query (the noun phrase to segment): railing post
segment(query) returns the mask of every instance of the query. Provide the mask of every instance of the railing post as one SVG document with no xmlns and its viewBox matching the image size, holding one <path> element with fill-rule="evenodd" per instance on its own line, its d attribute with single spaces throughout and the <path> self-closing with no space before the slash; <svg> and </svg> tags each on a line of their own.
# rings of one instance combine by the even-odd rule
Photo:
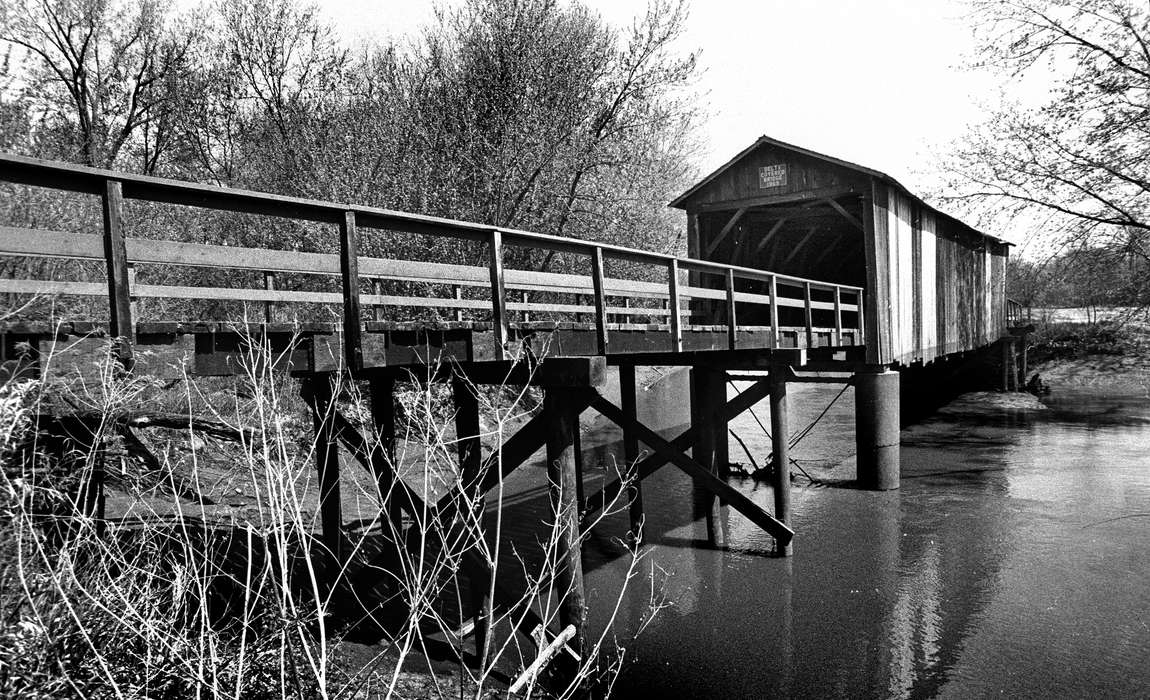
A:
<svg viewBox="0 0 1150 700">
<path fill-rule="evenodd" d="M 726 292 L 728 343 L 729 350 L 735 350 L 737 347 L 737 323 L 735 301 L 734 272 L 730 267 L 726 271 Z"/>
<path fill-rule="evenodd" d="M 455 284 L 457 285 L 453 285 L 453 296 L 456 301 L 461 301 L 463 297 L 462 294 L 462 285 Z M 457 307 L 454 312 L 454 317 L 455 321 L 459 322 L 463 321 L 463 313 L 464 311 L 462 307 Z"/>
<path fill-rule="evenodd" d="M 594 292 L 595 310 L 595 322 L 598 354 L 606 356 L 608 348 L 608 337 L 606 297 L 604 283 L 604 260 L 602 247 L 597 246 L 593 249 L 592 260 L 592 277 Z"/>
<path fill-rule="evenodd" d="M 107 179 L 102 197 L 103 221 L 103 243 L 109 294 L 109 333 L 113 340 L 117 358 L 123 368 L 130 371 L 133 362 L 132 345 L 134 338 L 127 258 L 123 227 L 123 199 L 121 181 Z"/>
<path fill-rule="evenodd" d="M 522 318 L 524 323 L 529 323 L 531 319 L 530 311 L 526 308 L 529 298 L 529 292 L 523 289 L 520 296 L 521 302 L 524 306 L 522 313 Z"/>
<path fill-rule="evenodd" d="M 354 372 L 362 369 L 361 320 L 359 289 L 356 218 L 355 211 L 346 211 L 340 223 L 340 256 L 344 313 L 343 325 L 345 358 L 349 369 Z"/>
<path fill-rule="evenodd" d="M 378 300 L 373 306 L 373 312 L 372 314 L 373 320 L 378 322 L 384 320 L 385 312 L 384 314 L 385 306 Z M 383 284 L 381 279 L 377 278 L 372 278 L 372 293 L 377 297 L 383 297 Z"/>
<path fill-rule="evenodd" d="M 804 305 L 806 332 L 806 348 L 814 348 L 813 316 L 812 311 L 811 287 L 809 282 L 804 282 Z"/>
<path fill-rule="evenodd" d="M 864 298 L 863 291 L 860 289 L 856 291 L 856 302 L 858 319 L 857 322 L 857 330 L 858 336 L 855 340 L 854 345 L 865 345 L 866 341 L 864 303 Z"/>
<path fill-rule="evenodd" d="M 275 291 L 276 287 L 275 282 L 276 276 L 275 272 L 268 271 L 264 271 L 264 276 L 265 290 L 269 292 Z M 274 302 L 270 301 L 264 301 L 265 323 L 271 323 L 273 320 Z"/>
<path fill-rule="evenodd" d="M 679 263 L 677 258 L 671 258 L 668 267 L 669 279 L 668 283 L 669 289 L 668 309 L 670 313 L 670 327 L 673 351 L 678 352 L 682 351 L 683 346 L 681 312 L 679 293 Z"/>
<path fill-rule="evenodd" d="M 491 284 L 493 341 L 496 358 L 503 360 L 506 356 L 506 344 L 509 333 L 506 317 L 506 310 L 504 276 L 502 232 L 494 228 L 491 232 L 490 247 L 490 259 L 489 268 Z"/>
<path fill-rule="evenodd" d="M 838 346 L 842 344 L 842 330 L 841 289 L 837 284 L 834 288 L 834 304 L 835 328 L 834 345 Z"/>
<path fill-rule="evenodd" d="M 777 289 L 777 276 L 772 274 L 769 281 L 770 309 L 771 341 L 771 348 L 776 350 L 779 346 L 780 339 L 779 328 L 779 315 Z"/>
</svg>

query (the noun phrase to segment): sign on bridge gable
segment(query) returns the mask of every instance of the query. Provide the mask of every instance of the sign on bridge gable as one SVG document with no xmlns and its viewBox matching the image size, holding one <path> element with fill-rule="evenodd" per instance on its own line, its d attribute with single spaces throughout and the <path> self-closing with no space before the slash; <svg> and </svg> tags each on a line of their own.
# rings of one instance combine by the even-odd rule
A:
<svg viewBox="0 0 1150 700">
<path fill-rule="evenodd" d="M 759 188 L 763 189 L 786 186 L 787 182 L 787 165 L 783 163 L 770 165 L 759 167 Z"/>
</svg>

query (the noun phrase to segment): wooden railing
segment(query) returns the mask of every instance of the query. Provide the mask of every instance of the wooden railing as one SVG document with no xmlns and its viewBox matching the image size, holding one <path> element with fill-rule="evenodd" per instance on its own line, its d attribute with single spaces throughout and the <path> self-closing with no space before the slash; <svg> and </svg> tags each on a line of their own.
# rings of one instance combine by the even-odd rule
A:
<svg viewBox="0 0 1150 700">
<path fill-rule="evenodd" d="M 610 353 L 610 317 L 644 317 L 664 320 L 675 350 L 683 349 L 682 332 L 691 325 L 690 309 L 683 299 L 710 300 L 725 324 L 730 349 L 738 349 L 738 330 L 770 328 L 772 347 L 779 347 L 779 307 L 801 309 L 809 346 L 816 331 L 830 334 L 837 346 L 847 333 L 861 345 L 863 310 L 861 288 L 612 245 L 374 208 L 311 200 L 134 175 L 0 154 L 0 181 L 100 196 L 103 214 L 102 236 L 0 226 L 0 255 L 104 261 L 106 281 L 0 279 L 0 293 L 108 296 L 110 335 L 129 340 L 133 337 L 132 298 L 232 300 L 265 304 L 342 303 L 345 353 L 349 367 L 362 368 L 363 307 L 373 307 L 378 320 L 388 305 L 452 309 L 457 319 L 466 310 L 489 312 L 498 356 L 502 356 L 510 335 L 509 312 L 586 314 L 593 317 L 599 353 Z M 123 204 L 128 199 L 335 224 L 339 227 L 339 254 L 324 254 L 125 237 Z M 477 241 L 487 246 L 486 266 L 477 266 L 359 256 L 360 229 L 365 228 Z M 263 272 L 262 289 L 134 283 L 134 266 L 153 264 Z M 522 246 L 588 257 L 591 275 L 551 273 L 505 268 L 505 246 Z M 277 275 L 285 273 L 340 277 L 341 293 L 277 289 Z M 664 269 L 666 283 L 608 277 L 604 266 L 610 258 Z M 429 283 L 451 289 L 450 297 L 383 294 L 381 284 L 386 281 Z M 769 326 L 739 325 L 736 305 L 762 307 Z M 720 277 L 724 285 L 714 288 L 683 285 L 682 271 Z M 532 302 L 525 295 L 530 292 L 543 296 L 574 295 L 576 303 Z M 736 290 L 739 280 L 757 281 L 768 293 Z M 489 289 L 490 299 L 464 298 L 463 288 Z M 815 327 L 814 312 L 831 313 L 833 325 Z M 520 291 L 520 301 L 507 301 L 509 291 Z M 361 285 L 370 281 L 372 293 L 364 293 Z M 645 300 L 646 306 L 631 305 L 630 300 Z M 121 349 L 130 358 L 130 342 Z M 796 296 L 780 294 L 784 288 Z"/>
<path fill-rule="evenodd" d="M 1006 303 L 1007 326 L 1017 326 L 1022 325 L 1025 313 L 1023 304 L 1013 299 L 1007 298 Z"/>
</svg>

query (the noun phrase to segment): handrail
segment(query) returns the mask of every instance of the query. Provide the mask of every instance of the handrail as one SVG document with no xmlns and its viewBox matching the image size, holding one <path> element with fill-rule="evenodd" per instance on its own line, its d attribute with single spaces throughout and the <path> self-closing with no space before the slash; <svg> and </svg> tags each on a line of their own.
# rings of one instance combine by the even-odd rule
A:
<svg viewBox="0 0 1150 700">
<path fill-rule="evenodd" d="M 725 299 L 730 349 L 736 349 L 734 302 L 770 303 L 773 348 L 778 346 L 778 306 L 805 307 L 808 344 L 814 329 L 811 309 L 834 309 L 836 337 L 841 337 L 842 311 L 861 311 L 864 291 L 860 287 L 830 283 L 756 269 L 614 245 L 358 205 L 329 202 L 138 175 L 0 153 L 0 181 L 101 196 L 103 208 L 102 258 L 106 261 L 112 336 L 122 338 L 121 359 L 130 365 L 132 326 L 130 299 L 132 278 L 130 267 L 133 249 L 153 247 L 151 261 L 194 265 L 206 263 L 171 258 L 162 251 L 183 247 L 208 260 L 217 246 L 126 238 L 123 229 L 123 200 L 130 199 L 338 224 L 340 255 L 276 251 L 280 267 L 313 274 L 339 274 L 341 281 L 347 363 L 353 369 L 362 368 L 360 302 L 382 304 L 394 299 L 381 294 L 361 295 L 359 277 L 379 279 L 392 261 L 358 256 L 358 234 L 364 227 L 484 242 L 489 250 L 486 285 L 464 266 L 411 262 L 431 273 L 427 281 L 437 283 L 436 273 L 451 267 L 466 273 L 442 283 L 455 284 L 455 307 L 476 308 L 476 301 L 460 298 L 458 285 L 490 286 L 495 346 L 501 356 L 508 338 L 507 309 L 526 309 L 530 304 L 508 304 L 505 298 L 508 287 L 531 288 L 526 276 L 547 274 L 503 269 L 505 245 L 527 246 L 588 256 L 593 263 L 590 277 L 566 275 L 577 281 L 590 281 L 599 352 L 608 352 L 607 314 L 618 310 L 607 305 L 606 296 L 620 296 L 620 287 L 633 286 L 623 293 L 666 298 L 674 348 L 682 349 L 682 297 Z M 604 261 L 607 257 L 661 267 L 668 271 L 667 285 L 605 278 Z M 725 280 L 725 290 L 680 285 L 679 270 L 718 275 Z M 41 232 L 46 236 L 57 236 L 62 257 L 84 257 L 86 245 L 64 234 Z M 0 254 L 37 255 L 35 245 L 3 247 L 4 236 L 30 230 L 0 227 Z M 770 288 L 769 296 L 735 291 L 734 279 L 764 281 Z M 266 289 L 260 290 L 265 300 L 275 299 L 274 265 L 263 266 Z M 159 297 L 167 288 L 174 297 L 187 297 L 187 288 L 150 285 L 148 291 Z M 56 282 L 58 289 L 77 289 L 69 293 L 90 294 L 87 282 Z M 324 292 L 297 292 L 284 299 L 330 299 Z M 836 303 L 812 302 L 811 291 L 832 292 Z M 777 295 L 779 285 L 800 289 L 801 300 Z M 0 291 L 25 291 L 29 280 L 13 280 Z M 260 249 L 233 249 L 240 257 L 256 255 Z M 855 305 L 842 304 L 843 292 L 855 296 Z M 227 299 L 227 289 L 203 288 Z M 401 272 L 387 279 L 413 279 Z M 222 267 L 245 268 L 249 265 L 224 263 Z"/>
</svg>

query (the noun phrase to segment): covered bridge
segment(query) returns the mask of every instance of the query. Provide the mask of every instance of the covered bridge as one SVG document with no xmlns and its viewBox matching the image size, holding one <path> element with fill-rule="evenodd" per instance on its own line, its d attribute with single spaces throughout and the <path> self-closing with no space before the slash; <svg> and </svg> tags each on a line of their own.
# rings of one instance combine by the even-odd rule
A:
<svg viewBox="0 0 1150 700">
<path fill-rule="evenodd" d="M 688 213 L 688 256 L 812 279 L 864 287 L 864 334 L 867 363 L 878 365 L 930 362 L 937 357 L 987 346 L 1007 334 L 1005 282 L 1009 243 L 979 231 L 925 203 L 890 176 L 875 170 L 764 136 L 670 203 Z M 695 282 L 707 287 L 712 283 L 704 278 Z"/>
</svg>

